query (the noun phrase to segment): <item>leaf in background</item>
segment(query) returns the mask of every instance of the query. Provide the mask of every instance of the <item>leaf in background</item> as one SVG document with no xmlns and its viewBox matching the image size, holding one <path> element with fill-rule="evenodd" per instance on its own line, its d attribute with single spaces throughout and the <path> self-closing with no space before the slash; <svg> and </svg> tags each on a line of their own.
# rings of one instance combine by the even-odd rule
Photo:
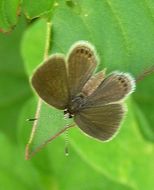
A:
<svg viewBox="0 0 154 190">
<path fill-rule="evenodd" d="M 152 74 L 152 75 L 146 78 L 142 82 L 138 83 L 137 90 L 138 93 L 135 93 L 134 96 L 135 101 L 134 104 L 135 112 L 137 116 L 138 120 L 138 121 L 140 124 L 140 128 L 143 135 L 146 139 L 151 141 L 154 142 L 154 116 L 154 84 L 154 74 Z M 136 105 L 135 103 L 136 101 Z"/>
<path fill-rule="evenodd" d="M 20 9 L 19 11 L 20 0 L 1 0 L 0 3 L 0 32 L 7 32 L 13 29 L 13 27 L 17 24 L 18 18 L 19 14 L 18 16 Z"/>
<path fill-rule="evenodd" d="M 5 135 L 0 132 L 0 147 L 1 151 L 0 158 L 0 185 L 1 189 L 12 190 L 12 189 L 29 190 L 36 189 L 40 190 L 42 189 L 46 189 L 46 188 L 42 179 L 42 177 L 39 172 L 34 166 L 33 168 L 33 164 L 30 162 L 25 161 L 23 156 L 19 150 L 18 146 L 14 145 Z"/>
<path fill-rule="evenodd" d="M 31 25 L 33 26 L 26 30 L 24 34 L 21 46 L 21 51 L 27 73 L 31 76 L 35 68 L 42 62 L 43 62 L 44 51 L 45 47 L 46 33 L 46 21 L 42 19 L 43 20 L 38 20 L 40 21 Z M 31 30 L 32 27 L 32 31 Z"/>
<path fill-rule="evenodd" d="M 20 110 L 25 100 L 30 97 L 31 94 L 29 86 L 26 75 L 25 76 L 24 66 L 21 64 L 23 63 L 20 54 L 20 44 L 21 36 L 25 27 L 24 21 L 22 19 L 19 25 L 13 33 L 5 35 L 4 34 L 0 34 L 0 54 L 1 58 L 0 69 L 0 117 L 1 125 L 0 129 L 8 134 L 11 138 L 15 138 L 16 128 L 16 124 Z"/>
</svg>

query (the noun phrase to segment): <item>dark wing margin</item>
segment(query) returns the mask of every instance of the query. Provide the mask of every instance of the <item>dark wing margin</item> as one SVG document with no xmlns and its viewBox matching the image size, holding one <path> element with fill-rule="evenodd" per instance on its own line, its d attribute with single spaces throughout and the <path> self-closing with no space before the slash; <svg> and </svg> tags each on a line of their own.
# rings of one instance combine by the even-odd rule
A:
<svg viewBox="0 0 154 190">
<path fill-rule="evenodd" d="M 83 41 L 76 43 L 71 49 L 68 55 L 67 61 L 68 63 L 68 76 L 69 88 L 71 97 L 73 97 L 79 93 L 80 93 L 83 87 L 88 80 L 92 75 L 96 67 L 98 61 L 97 58 L 94 48 L 87 42 L 81 42 Z"/>
<path fill-rule="evenodd" d="M 59 109 L 64 109 L 66 106 L 68 102 L 69 97 L 68 96 L 68 86 L 67 77 L 66 66 L 65 61 L 62 55 L 60 55 L 56 54 L 47 59 L 42 65 L 37 68 L 32 77 L 31 82 L 33 87 L 39 96 L 47 103 Z"/>
<path fill-rule="evenodd" d="M 105 141 L 110 139 L 115 135 L 118 130 L 122 120 L 125 112 L 124 107 L 120 104 L 110 104 L 100 107 L 94 107 L 81 110 L 79 113 L 74 116 L 74 119 L 79 128 L 84 132 L 90 136 L 102 141 Z"/>
<path fill-rule="evenodd" d="M 85 107 L 92 106 L 97 107 L 95 106 L 100 106 L 105 105 L 109 103 L 118 102 L 125 98 L 126 97 L 134 91 L 135 87 L 135 81 L 131 75 L 127 73 L 125 73 L 115 72 L 111 74 L 104 80 L 102 82 L 98 87 L 91 95 L 87 97 L 87 103 L 85 106 Z"/>
</svg>

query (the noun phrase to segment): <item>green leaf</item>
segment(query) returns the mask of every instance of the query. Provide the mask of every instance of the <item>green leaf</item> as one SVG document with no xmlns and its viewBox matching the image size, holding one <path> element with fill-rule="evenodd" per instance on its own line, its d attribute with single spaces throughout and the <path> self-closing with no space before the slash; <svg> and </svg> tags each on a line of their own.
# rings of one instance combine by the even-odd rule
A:
<svg viewBox="0 0 154 190">
<path fill-rule="evenodd" d="M 45 0 L 38 0 L 40 1 L 34 0 L 33 2 L 30 0 L 23 0 L 23 6 L 22 4 L 25 13 L 27 17 L 27 18 L 32 19 L 38 17 L 43 16 L 48 13 L 52 11 L 51 10 L 53 9 L 54 2 L 56 7 L 56 5 L 55 0 L 49 0 L 43 1 Z"/>
<path fill-rule="evenodd" d="M 13 29 L 16 24 L 18 20 L 19 8 L 20 0 L 1 0 L 0 3 L 0 31 L 3 32 L 7 32 Z"/>
<path fill-rule="evenodd" d="M 26 74 L 25 73 L 22 59 L 20 53 L 20 42 L 23 31 L 25 29 L 25 25 L 22 19 L 20 23 L 19 22 L 19 27 L 17 27 L 15 32 L 10 34 L 10 35 L 5 36 L 2 34 L 0 34 L 0 53 L 1 57 L 0 72 L 0 112 L 1 130 L 5 131 L 6 133 L 10 135 L 11 138 L 15 138 L 16 126 L 17 119 L 24 101 L 28 98 L 29 98 L 31 94 Z"/>
</svg>

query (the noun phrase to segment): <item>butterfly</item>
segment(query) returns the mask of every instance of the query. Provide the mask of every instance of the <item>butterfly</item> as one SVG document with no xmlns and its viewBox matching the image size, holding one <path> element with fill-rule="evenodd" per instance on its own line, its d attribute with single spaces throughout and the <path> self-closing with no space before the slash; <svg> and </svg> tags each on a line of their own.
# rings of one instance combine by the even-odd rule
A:
<svg viewBox="0 0 154 190">
<path fill-rule="evenodd" d="M 34 89 L 40 98 L 49 105 L 54 107 L 60 110 L 64 110 L 64 115 L 69 118 L 73 118 L 78 127 L 85 133 L 90 136 L 99 140 L 104 141 L 111 139 L 115 135 L 119 128 L 124 117 L 126 110 L 124 104 L 124 100 L 134 91 L 135 87 L 135 81 L 132 76 L 128 73 L 124 73 L 117 71 L 113 72 L 106 76 L 105 70 L 94 73 L 96 68 L 99 63 L 98 57 L 95 49 L 89 42 L 83 41 L 79 41 L 72 46 L 69 51 L 66 57 L 61 54 L 54 54 L 50 57 L 41 65 L 36 69 L 32 76 L 31 82 Z"/>
</svg>

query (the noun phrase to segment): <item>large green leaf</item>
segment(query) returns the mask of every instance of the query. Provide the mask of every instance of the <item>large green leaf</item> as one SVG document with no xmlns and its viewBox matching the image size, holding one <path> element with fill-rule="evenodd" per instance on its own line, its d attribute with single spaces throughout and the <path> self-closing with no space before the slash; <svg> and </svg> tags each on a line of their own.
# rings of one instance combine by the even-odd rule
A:
<svg viewBox="0 0 154 190">
<path fill-rule="evenodd" d="M 16 25 L 18 18 L 18 17 L 20 13 L 19 10 L 20 12 L 19 6 L 20 0 L 1 0 L 0 3 L 0 32 L 7 32 L 11 30 Z"/>
<path fill-rule="evenodd" d="M 101 61 L 98 68 L 100 70 L 106 67 L 108 71 L 118 70 L 123 71 L 127 71 L 136 76 L 147 68 L 153 66 L 154 54 L 153 55 L 154 41 L 154 28 L 152 16 L 154 12 L 152 8 L 153 2 L 146 1 L 146 3 L 139 1 L 98 1 L 91 0 L 89 1 L 78 1 L 79 11 L 77 11 L 65 1 L 59 1 L 59 6 L 55 9 L 52 20 L 51 53 L 59 52 L 66 54 L 70 46 L 75 42 L 79 40 L 87 40 L 95 45 Z M 78 133 L 79 130 L 71 129 L 72 142 L 73 146 L 80 156 L 96 170 L 102 174 L 122 183 L 130 186 L 134 189 L 153 189 L 153 174 L 154 166 L 152 161 L 154 152 L 153 144 L 146 141 L 140 132 L 139 127 L 139 115 L 135 114 L 136 107 L 130 103 L 129 108 L 130 112 L 119 134 L 115 140 L 105 144 L 98 142 Z M 27 54 L 27 46 L 34 47 L 34 43 L 31 43 L 31 39 L 35 39 L 36 31 L 37 27 L 41 26 L 40 22 L 36 22 L 26 33 L 24 39 L 23 37 L 22 49 L 23 56 L 30 73 L 35 69 L 36 63 L 39 64 L 37 59 L 34 56 L 36 51 L 44 52 L 42 47 L 33 48 L 34 51 Z M 49 127 L 50 119 L 42 119 L 42 124 L 38 121 L 39 130 L 41 130 L 43 135 L 36 134 L 37 138 L 34 136 L 32 148 L 39 146 L 43 136 L 44 141 L 46 141 L 50 130 L 44 131 L 44 125 Z M 45 118 L 43 117 L 50 112 L 42 111 L 48 109 L 44 103 L 39 117 Z M 41 34 L 44 29 L 40 27 L 37 31 Z M 139 92 L 136 91 L 136 100 L 138 96 L 143 90 L 143 89 Z M 138 106 L 142 106 L 143 109 L 142 103 L 138 101 Z M 58 126 L 50 126 L 56 128 L 62 129 Z M 148 131 L 146 135 L 153 136 Z M 148 86 L 144 85 L 144 92 Z M 30 38 L 26 37 L 28 32 Z M 143 110 L 142 114 L 146 117 Z M 148 107 L 146 111 L 148 115 Z M 142 126 L 147 127 L 148 125 Z"/>
</svg>

